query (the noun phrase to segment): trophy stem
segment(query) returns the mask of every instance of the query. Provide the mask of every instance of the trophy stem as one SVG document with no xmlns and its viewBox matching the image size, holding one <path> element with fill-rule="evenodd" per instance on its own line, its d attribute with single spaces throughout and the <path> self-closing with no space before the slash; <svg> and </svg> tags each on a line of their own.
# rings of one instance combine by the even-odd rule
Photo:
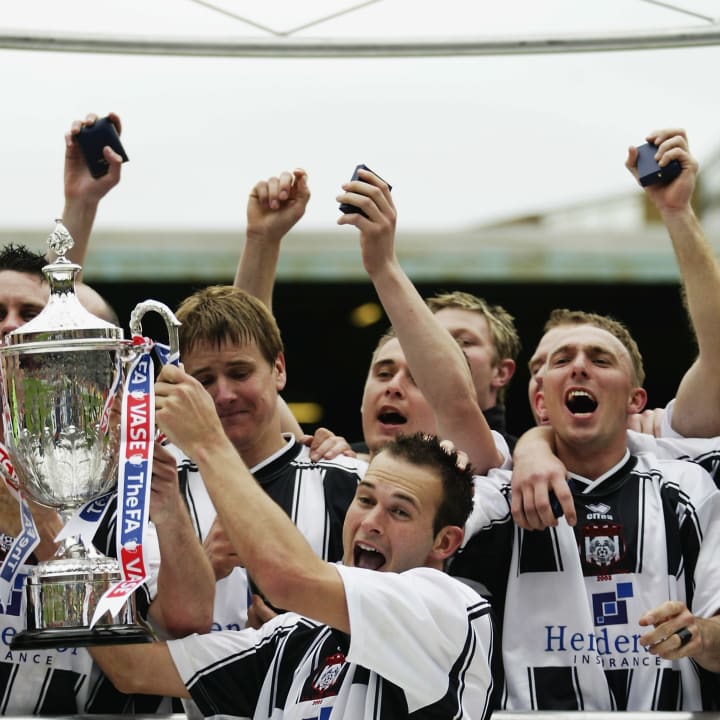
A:
<svg viewBox="0 0 720 720">
<path fill-rule="evenodd" d="M 92 543 L 88 543 L 79 535 L 74 535 L 64 539 L 59 543 L 52 559 L 53 561 L 64 560 L 68 560 L 77 561 L 82 559 L 95 560 L 108 559 L 103 554 L 98 551 Z M 62 507 L 57 510 L 62 519 L 63 526 L 67 526 L 76 511 L 76 507 Z"/>
</svg>

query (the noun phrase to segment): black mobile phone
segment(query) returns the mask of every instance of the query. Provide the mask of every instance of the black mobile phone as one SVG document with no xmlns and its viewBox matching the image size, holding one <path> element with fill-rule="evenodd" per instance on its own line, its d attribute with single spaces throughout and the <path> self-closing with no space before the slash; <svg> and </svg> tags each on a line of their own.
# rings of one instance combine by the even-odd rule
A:
<svg viewBox="0 0 720 720">
<path fill-rule="evenodd" d="M 392 190 L 392 186 L 375 172 L 365 165 L 363 163 L 356 166 L 350 181 L 359 180 L 358 170 L 363 169 L 373 173 L 381 180 L 387 184 L 390 191 Z M 339 207 L 340 211 L 345 214 L 358 213 L 367 218 L 367 215 L 359 208 L 349 203 L 342 203 Z"/>
<path fill-rule="evenodd" d="M 660 167 L 654 157 L 659 147 L 651 143 L 646 143 L 637 147 L 638 153 L 637 166 L 640 184 L 646 186 L 657 184 L 667 184 L 680 174 L 682 167 L 679 161 L 675 160 L 670 161 L 665 167 Z"/>
<path fill-rule="evenodd" d="M 122 145 L 116 127 L 108 117 L 98 119 L 93 125 L 84 126 L 76 136 L 76 140 L 82 152 L 92 177 L 98 178 L 108 173 L 109 167 L 103 155 L 103 147 L 110 146 L 126 163 L 129 159 Z"/>
</svg>

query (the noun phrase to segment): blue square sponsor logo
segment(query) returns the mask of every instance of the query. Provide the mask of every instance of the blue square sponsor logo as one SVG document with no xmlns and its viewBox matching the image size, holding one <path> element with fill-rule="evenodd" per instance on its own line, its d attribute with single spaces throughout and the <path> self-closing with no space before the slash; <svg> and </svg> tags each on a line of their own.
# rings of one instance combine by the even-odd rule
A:
<svg viewBox="0 0 720 720">
<path fill-rule="evenodd" d="M 618 614 L 617 603 L 613 601 L 609 602 L 602 602 L 602 612 L 604 616 L 614 616 Z"/>
<path fill-rule="evenodd" d="M 628 620 L 626 599 L 633 597 L 633 591 L 631 582 L 618 583 L 615 592 L 608 592 L 593 594 L 592 596 L 593 616 L 595 625 L 605 625 L 624 624 Z"/>
</svg>

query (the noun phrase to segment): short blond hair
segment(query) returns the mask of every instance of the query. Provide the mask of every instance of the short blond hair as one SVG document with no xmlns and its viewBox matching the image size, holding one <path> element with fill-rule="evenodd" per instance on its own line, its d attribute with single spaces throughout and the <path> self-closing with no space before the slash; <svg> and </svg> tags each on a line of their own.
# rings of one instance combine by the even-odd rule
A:
<svg viewBox="0 0 720 720">
<path fill-rule="evenodd" d="M 440 293 L 430 298 L 426 301 L 433 314 L 445 308 L 451 308 L 476 312 L 486 319 L 492 340 L 493 358 L 492 362 L 495 367 L 501 360 L 508 359 L 517 361 L 521 348 L 521 342 L 514 322 L 514 318 L 506 309 L 499 305 L 492 305 L 482 298 L 466 292 L 454 291 L 455 292 Z M 502 404 L 508 387 L 504 386 L 498 390 L 498 402 Z"/>
<path fill-rule="evenodd" d="M 544 333 L 559 326 L 576 325 L 590 325 L 606 331 L 618 339 L 629 353 L 634 376 L 632 380 L 635 387 L 642 387 L 645 379 L 642 355 L 636 342 L 625 325 L 611 316 L 563 308 L 556 308 L 551 313 L 544 327 Z"/>
<path fill-rule="evenodd" d="M 255 343 L 264 358 L 272 365 L 283 350 L 283 345 L 279 329 L 274 317 L 262 302 L 248 293 L 236 287 L 227 285 L 216 285 L 207 287 L 197 291 L 180 303 L 175 314 L 182 324 L 179 329 L 179 339 L 181 358 L 184 354 L 192 351 L 198 344 L 206 343 L 219 347 L 227 341 L 240 345 Z"/>
</svg>

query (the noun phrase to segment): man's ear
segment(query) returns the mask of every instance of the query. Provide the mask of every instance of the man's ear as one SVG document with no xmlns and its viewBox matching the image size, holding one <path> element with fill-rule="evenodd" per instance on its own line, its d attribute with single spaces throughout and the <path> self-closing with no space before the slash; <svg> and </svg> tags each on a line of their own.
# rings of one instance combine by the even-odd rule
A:
<svg viewBox="0 0 720 720">
<path fill-rule="evenodd" d="M 464 535 L 463 529 L 457 526 L 444 526 L 436 535 L 430 555 L 433 560 L 442 563 L 455 553 L 455 552 L 461 545 Z"/>
<path fill-rule="evenodd" d="M 274 370 L 276 377 L 276 388 L 279 393 L 284 388 L 287 380 L 285 362 L 284 353 L 280 352 L 276 358 L 274 364 Z"/>
<path fill-rule="evenodd" d="M 642 412 L 646 406 L 647 400 L 647 393 L 645 389 L 641 387 L 637 387 L 632 390 L 628 406 L 628 414 L 633 414 Z"/>
<path fill-rule="evenodd" d="M 514 375 L 516 370 L 516 364 L 514 360 L 507 358 L 500 361 L 493 369 L 492 386 L 496 388 L 506 387 Z"/>
<path fill-rule="evenodd" d="M 544 394 L 543 391 L 537 391 L 533 400 L 533 403 L 536 415 L 541 418 L 547 419 L 547 413 Z"/>
</svg>

